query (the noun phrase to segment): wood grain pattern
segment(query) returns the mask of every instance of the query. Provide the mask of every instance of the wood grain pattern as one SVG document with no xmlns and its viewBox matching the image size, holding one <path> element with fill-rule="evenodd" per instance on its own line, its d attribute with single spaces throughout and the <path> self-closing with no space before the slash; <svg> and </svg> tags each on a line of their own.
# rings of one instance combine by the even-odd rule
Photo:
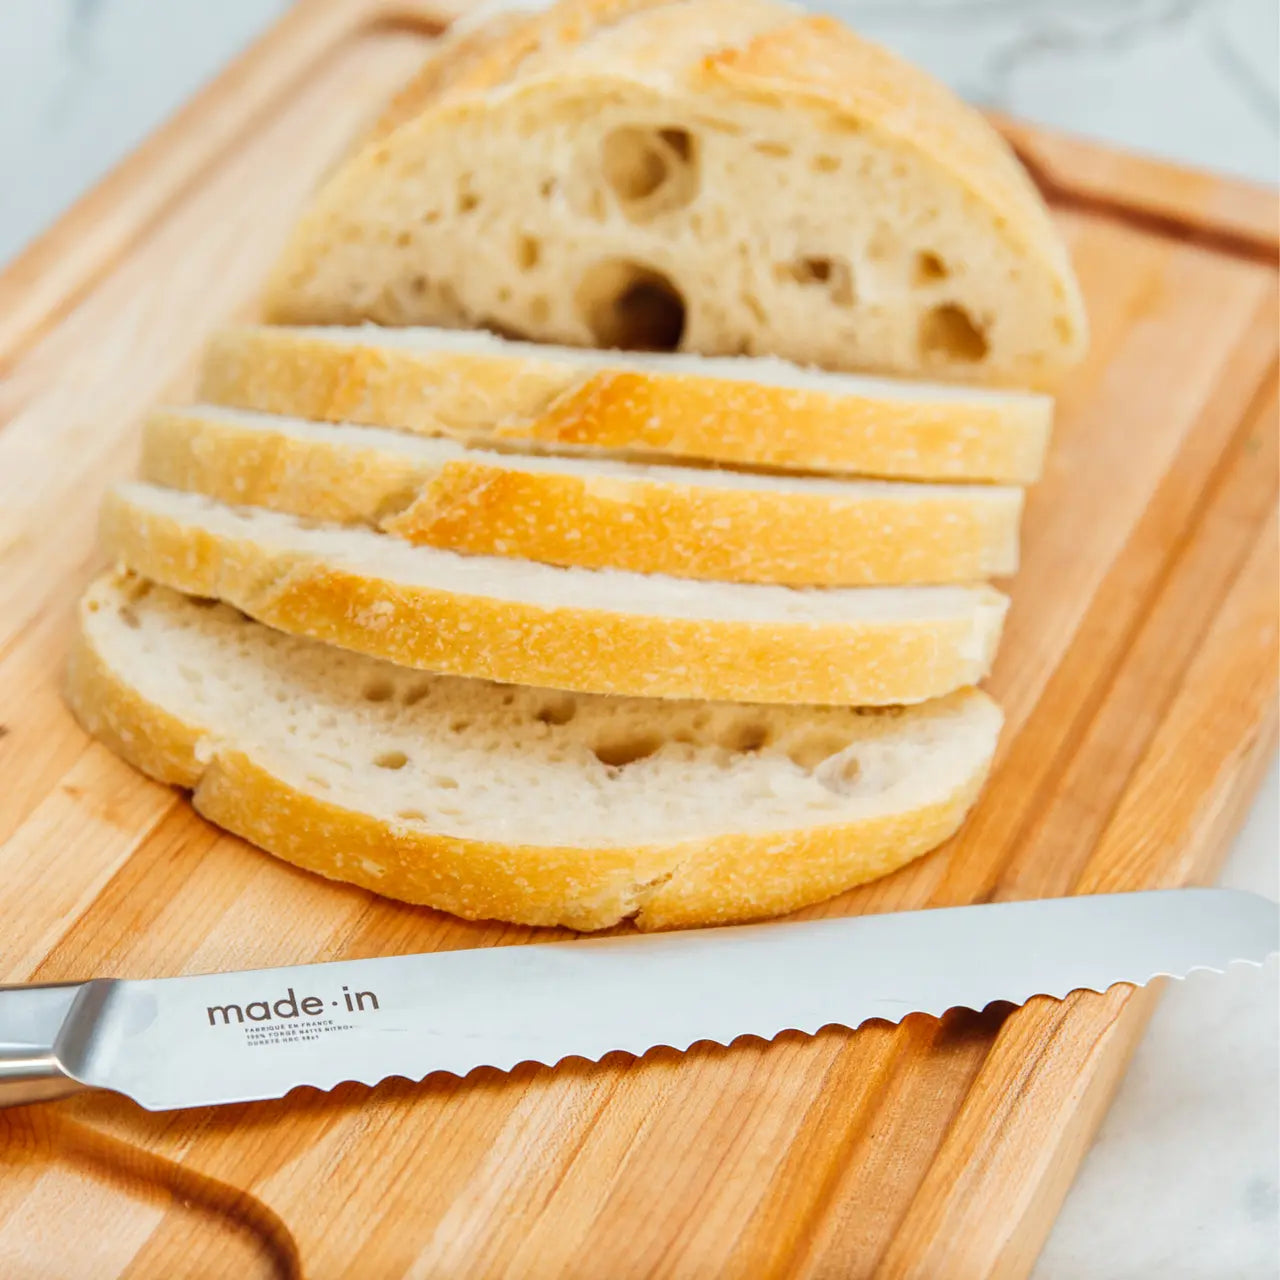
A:
<svg viewBox="0 0 1280 1280">
<path fill-rule="evenodd" d="M 1157 996 L 1119 987 L 1106 994 L 841 1031 L 577 1063 L 294 1094 L 287 1101 L 153 1116 L 114 1098 L 86 1097 L 0 1115 L 0 1274 L 133 1276 L 696 1277 L 1015 1277 L 1027 1274 Z M 1010 718 L 994 778 L 971 823 L 946 848 L 891 878 L 804 913 L 816 916 L 1209 880 L 1274 746 L 1277 636 L 1275 243 L 1272 194 L 1003 122 L 1051 183 L 1092 311 L 1094 352 L 1063 394 L 1050 471 L 1031 496 L 1013 612 L 992 687 Z M 214 324 L 251 312 L 257 284 L 305 191 L 422 51 L 423 14 L 406 7 L 308 0 L 0 279 L 0 777 L 0 980 L 158 974 L 528 941 L 551 932 L 449 919 L 306 876 L 205 825 L 175 793 L 141 779 L 79 733 L 57 696 L 71 606 L 95 566 L 94 506 L 104 484 L 133 468 L 138 415 L 157 398 L 181 395 L 200 341 Z"/>
</svg>

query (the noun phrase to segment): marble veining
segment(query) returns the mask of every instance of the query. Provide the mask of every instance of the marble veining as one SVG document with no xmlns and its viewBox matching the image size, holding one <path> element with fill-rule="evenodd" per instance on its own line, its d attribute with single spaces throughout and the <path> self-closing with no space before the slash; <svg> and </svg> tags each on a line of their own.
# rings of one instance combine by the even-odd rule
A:
<svg viewBox="0 0 1280 1280">
<path fill-rule="evenodd" d="M 1040 1280 L 1274 1280 L 1280 1262 L 1277 1063 L 1280 1059 L 1280 964 L 1259 971 L 1238 966 L 1222 979 L 1200 974 L 1168 990 L 1034 1273 Z M 1196 165 L 1275 184 L 1280 167 L 1280 7 L 1275 0 L 831 0 L 824 7 L 942 77 L 971 100 L 1050 125 Z M 13 255 L 288 6 L 286 0 L 5 0 L 0 9 L 0 241 L 0 262 Z M 1280 777 L 1273 767 L 1224 873 L 1225 883 L 1278 896 Z"/>
</svg>

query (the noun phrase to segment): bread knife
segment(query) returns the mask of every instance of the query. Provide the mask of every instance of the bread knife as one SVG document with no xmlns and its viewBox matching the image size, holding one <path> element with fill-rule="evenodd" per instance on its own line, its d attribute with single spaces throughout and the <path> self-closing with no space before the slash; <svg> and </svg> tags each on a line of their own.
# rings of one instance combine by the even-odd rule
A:
<svg viewBox="0 0 1280 1280">
<path fill-rule="evenodd" d="M 1275 903 L 1257 895 L 1224 889 L 1184 889 L 1079 897 L 451 951 L 178 977 L 0 987 L 0 1106 L 40 1101 L 87 1089 L 112 1090 L 153 1111 L 282 1097 L 299 1085 L 328 1090 L 347 1080 L 372 1085 L 392 1075 L 417 1080 L 437 1070 L 462 1076 L 481 1065 L 507 1070 L 527 1060 L 552 1066 L 568 1056 L 595 1060 L 617 1049 L 638 1055 L 659 1044 L 682 1050 L 701 1040 L 727 1045 L 741 1035 L 764 1037 L 922 1014 L 1094 990 L 1246 962 L 1259 965 L 1280 946 L 1280 914 Z"/>
</svg>

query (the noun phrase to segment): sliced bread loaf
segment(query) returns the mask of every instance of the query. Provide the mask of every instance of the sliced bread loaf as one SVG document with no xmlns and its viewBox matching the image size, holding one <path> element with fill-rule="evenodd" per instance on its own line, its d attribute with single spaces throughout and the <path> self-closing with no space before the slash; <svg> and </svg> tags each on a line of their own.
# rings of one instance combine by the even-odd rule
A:
<svg viewBox="0 0 1280 1280">
<path fill-rule="evenodd" d="M 788 911 L 891 871 L 945 840 L 959 825 L 989 768 L 1001 721 L 997 707 L 974 689 L 910 709 L 775 707 L 603 698 L 426 675 L 267 629 L 222 606 L 194 601 L 127 575 L 107 575 L 84 598 L 69 675 L 69 699 L 83 725 L 123 757 L 157 779 L 191 789 L 203 815 L 295 865 L 399 899 L 439 907 L 462 916 L 597 930 L 631 916 L 642 929 L 742 920 Z"/>
<path fill-rule="evenodd" d="M 641 464 L 602 458 L 534 457 L 466 448 L 453 440 L 421 438 L 367 427 L 339 426 L 207 406 L 153 413 L 145 427 L 141 478 L 152 483 L 321 521 L 365 525 L 411 542 L 473 554 L 510 556 L 568 566 L 618 569 L 709 580 L 807 585 L 875 585 L 969 582 L 1014 571 L 1022 491 L 1015 487 L 842 480 Z"/>
<path fill-rule="evenodd" d="M 986 674 L 997 643 L 1008 599 L 988 587 L 935 586 L 810 589 L 704 582 L 614 571 L 567 568 L 418 547 L 367 529 L 314 524 L 272 512 L 216 504 L 198 495 L 132 483 L 115 488 L 103 502 L 103 530 L 107 548 L 131 569 L 175 589 L 228 602 L 272 626 L 410 666 L 461 675 L 591 692 L 772 702 L 865 704 L 913 703 L 974 683 Z"/>
<path fill-rule="evenodd" d="M 774 0 L 568 0 L 519 24 L 503 14 L 491 39 L 473 29 L 460 37 L 460 65 L 450 72 L 448 42 L 387 117 L 386 125 L 332 175 L 297 228 L 274 274 L 267 300 L 270 318 L 287 322 L 485 325 L 547 341 L 599 346 L 780 355 L 806 363 L 1038 386 L 1050 384 L 1083 353 L 1086 321 L 1068 257 L 1040 197 L 1006 145 L 981 116 L 929 77 L 829 19 Z"/>
<path fill-rule="evenodd" d="M 624 450 L 723 463 L 913 479 L 1027 482 L 1039 476 L 1049 437 L 1053 401 L 1041 394 L 984 390 L 818 371 L 776 359 L 603 352 L 509 341 L 478 330 L 258 326 L 229 329 L 213 336 L 203 361 L 200 396 L 211 403 L 324 421 L 357 423 L 431 435 L 452 435 L 473 443 L 532 442 L 548 446 Z"/>
</svg>

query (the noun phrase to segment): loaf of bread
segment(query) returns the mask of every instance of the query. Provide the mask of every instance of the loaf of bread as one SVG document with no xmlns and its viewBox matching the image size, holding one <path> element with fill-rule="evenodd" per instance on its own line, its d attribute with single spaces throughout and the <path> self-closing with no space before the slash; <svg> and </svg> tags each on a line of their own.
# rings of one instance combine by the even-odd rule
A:
<svg viewBox="0 0 1280 1280">
<path fill-rule="evenodd" d="M 208 818 L 297 866 L 398 899 L 439 907 L 459 915 L 597 930 L 632 916 L 642 929 L 714 923 L 787 912 L 893 870 L 943 841 L 955 830 L 988 772 L 1001 715 L 986 696 L 971 689 L 910 709 L 775 707 L 590 697 L 418 673 L 262 627 L 231 609 L 188 599 L 130 576 L 107 575 L 84 598 L 69 674 L 69 701 L 83 725 L 125 759 L 159 780 L 193 790 L 195 807 Z"/>
<path fill-rule="evenodd" d="M 976 682 L 988 673 L 1008 600 L 990 587 L 935 586 L 810 589 L 696 581 L 622 572 L 567 568 L 418 547 L 367 529 L 315 524 L 264 510 L 218 505 L 198 495 L 130 483 L 109 492 L 102 508 L 105 547 L 130 569 L 176 590 L 226 601 L 271 626 L 409 666 L 452 674 L 588 692 L 763 702 L 881 705 L 919 702 Z"/>
<path fill-rule="evenodd" d="M 782 356 L 802 363 L 1028 386 L 1050 386 L 1083 353 L 1087 327 L 1069 259 L 1038 194 L 1009 149 L 981 116 L 929 77 L 829 19 L 774 0 L 566 0 L 548 11 L 471 30 L 448 42 L 392 106 L 381 128 L 326 181 L 283 251 L 267 291 L 267 313 L 277 322 L 478 325 L 541 340 L 581 345 Z"/>
<path fill-rule="evenodd" d="M 555 564 L 734 582 L 832 586 L 967 583 L 1014 571 L 1022 490 L 1010 486 L 921 484 L 847 480 L 651 465 L 599 458 L 534 456 L 470 449 L 448 439 L 428 439 L 366 427 L 339 426 L 207 406 L 153 413 L 145 425 L 141 479 L 237 505 L 261 507 L 311 520 L 373 528 L 410 542 L 471 554 L 513 557 Z"/>
<path fill-rule="evenodd" d="M 982 692 L 1009 602 L 983 580 L 1015 569 L 1022 489 L 1043 466 L 1052 412 L 1044 389 L 1083 354 L 1086 325 L 1070 263 L 1036 191 L 995 132 L 939 85 L 831 21 L 774 0 L 564 0 L 542 13 L 505 12 L 461 24 L 324 184 L 285 248 L 265 294 L 269 323 L 216 333 L 201 365 L 200 404 L 155 412 L 146 423 L 141 482 L 116 486 L 103 502 L 102 538 L 119 565 L 85 594 L 69 669 L 69 702 L 85 728 L 150 776 L 188 789 L 206 817 L 299 867 L 391 897 L 468 916 L 594 930 L 629 920 L 646 929 L 740 921 L 790 911 L 888 873 L 944 841 L 962 821 L 992 764 L 1002 717 Z"/>
<path fill-rule="evenodd" d="M 514 342 L 482 332 L 427 329 L 259 326 L 226 330 L 213 336 L 202 365 L 201 396 L 211 403 L 330 422 L 347 422 L 519 447 L 598 448 L 731 464 L 912 479 L 1028 482 L 1039 476 L 1051 427 L 1052 402 L 1048 396 L 822 372 L 779 360 L 608 352 Z"/>
</svg>

